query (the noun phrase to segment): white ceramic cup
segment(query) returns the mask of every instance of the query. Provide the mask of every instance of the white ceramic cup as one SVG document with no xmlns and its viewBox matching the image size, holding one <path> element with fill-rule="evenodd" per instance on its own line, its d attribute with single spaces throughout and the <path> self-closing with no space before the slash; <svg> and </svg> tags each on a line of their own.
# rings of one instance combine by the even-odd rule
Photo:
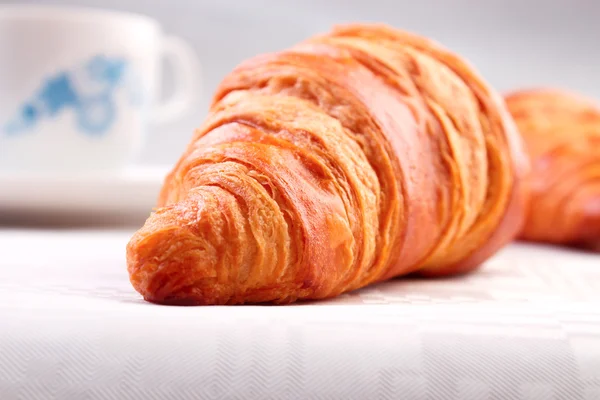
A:
<svg viewBox="0 0 600 400">
<path fill-rule="evenodd" d="M 187 111 L 200 93 L 200 63 L 190 46 L 180 38 L 165 35 L 158 22 L 145 16 L 121 12 L 83 8 L 24 5 L 0 5 L 0 172 L 24 172 L 69 174 L 96 171 L 120 171 L 130 163 L 139 149 L 149 124 L 170 120 Z M 162 101 L 157 100 L 162 82 L 162 62 L 171 63 L 174 80 L 174 93 Z"/>
</svg>

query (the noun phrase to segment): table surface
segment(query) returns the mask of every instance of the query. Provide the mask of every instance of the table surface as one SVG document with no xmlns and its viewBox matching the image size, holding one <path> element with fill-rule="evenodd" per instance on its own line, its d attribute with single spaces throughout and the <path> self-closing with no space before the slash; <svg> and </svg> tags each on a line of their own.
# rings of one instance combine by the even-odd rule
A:
<svg viewBox="0 0 600 400">
<path fill-rule="evenodd" d="M 371 399 L 600 399 L 600 255 L 515 243 L 501 252 L 475 273 L 459 279 L 432 280 L 396 279 L 327 301 L 287 306 L 170 307 L 147 304 L 129 285 L 123 251 L 131 232 L 124 231 L 0 229 L 0 399 Z"/>
</svg>

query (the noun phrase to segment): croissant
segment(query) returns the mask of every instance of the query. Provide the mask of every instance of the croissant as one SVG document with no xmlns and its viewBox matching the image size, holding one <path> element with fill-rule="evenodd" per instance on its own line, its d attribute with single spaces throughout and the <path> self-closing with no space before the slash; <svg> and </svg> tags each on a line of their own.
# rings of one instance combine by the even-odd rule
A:
<svg viewBox="0 0 600 400">
<path fill-rule="evenodd" d="M 506 98 L 506 102 L 523 137 L 532 161 L 531 175 L 528 180 L 531 191 L 531 201 L 521 235 L 526 240 L 556 244 L 585 246 L 600 250 L 600 104 L 579 94 L 556 89 L 527 89 L 508 94 Z"/>
<path fill-rule="evenodd" d="M 377 282 L 412 272 L 432 276 L 463 273 L 473 269 L 512 239 L 520 231 L 527 196 L 523 182 L 528 163 L 521 140 L 501 96 L 491 89 L 469 64 L 433 41 L 380 24 L 347 24 L 308 39 L 284 51 L 257 56 L 236 67 L 217 87 L 210 113 L 163 184 L 157 208 L 127 246 L 128 270 L 133 287 L 149 302 L 184 305 L 263 303 L 288 303 L 300 300 L 328 298 Z"/>
</svg>

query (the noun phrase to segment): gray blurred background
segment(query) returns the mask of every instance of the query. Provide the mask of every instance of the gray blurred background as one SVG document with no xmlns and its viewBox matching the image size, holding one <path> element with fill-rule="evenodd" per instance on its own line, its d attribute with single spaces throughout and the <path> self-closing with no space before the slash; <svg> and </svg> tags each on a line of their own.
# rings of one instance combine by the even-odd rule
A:
<svg viewBox="0 0 600 400">
<path fill-rule="evenodd" d="M 2 1 L 2 3 L 21 3 L 79 5 L 109 8 L 143 13 L 159 20 L 166 31 L 180 36 L 191 42 L 202 60 L 204 88 L 194 112 L 174 123 L 154 127 L 148 134 L 148 143 L 140 158 L 141 163 L 171 163 L 176 160 L 194 130 L 204 119 L 211 95 L 219 81 L 240 61 L 256 54 L 285 48 L 314 33 L 328 30 L 332 24 L 351 21 L 373 21 L 384 22 L 434 38 L 471 61 L 490 82 L 502 91 L 524 86 L 554 85 L 573 89 L 600 99 L 600 1 L 590 0 L 305 0 L 74 0 L 60 1 L 39 0 L 35 1 Z M 167 76 L 164 90 L 169 91 L 169 80 Z"/>
</svg>

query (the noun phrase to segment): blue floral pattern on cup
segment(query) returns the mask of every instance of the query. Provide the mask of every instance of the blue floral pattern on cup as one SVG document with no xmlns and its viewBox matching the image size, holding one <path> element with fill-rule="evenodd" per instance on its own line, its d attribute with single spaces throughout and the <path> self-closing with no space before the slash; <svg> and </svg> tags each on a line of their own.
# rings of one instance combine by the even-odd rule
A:
<svg viewBox="0 0 600 400">
<path fill-rule="evenodd" d="M 15 135 L 30 131 L 45 119 L 55 117 L 68 108 L 75 112 L 75 123 L 78 130 L 82 133 L 93 136 L 99 136 L 107 132 L 117 120 L 117 111 L 114 98 L 117 90 L 124 89 L 128 91 L 128 97 L 131 106 L 138 107 L 142 104 L 143 96 L 140 83 L 126 60 L 99 55 L 94 57 L 79 68 L 69 71 L 60 72 L 47 79 L 32 99 L 24 103 L 13 117 L 3 127 L 4 134 Z"/>
</svg>

